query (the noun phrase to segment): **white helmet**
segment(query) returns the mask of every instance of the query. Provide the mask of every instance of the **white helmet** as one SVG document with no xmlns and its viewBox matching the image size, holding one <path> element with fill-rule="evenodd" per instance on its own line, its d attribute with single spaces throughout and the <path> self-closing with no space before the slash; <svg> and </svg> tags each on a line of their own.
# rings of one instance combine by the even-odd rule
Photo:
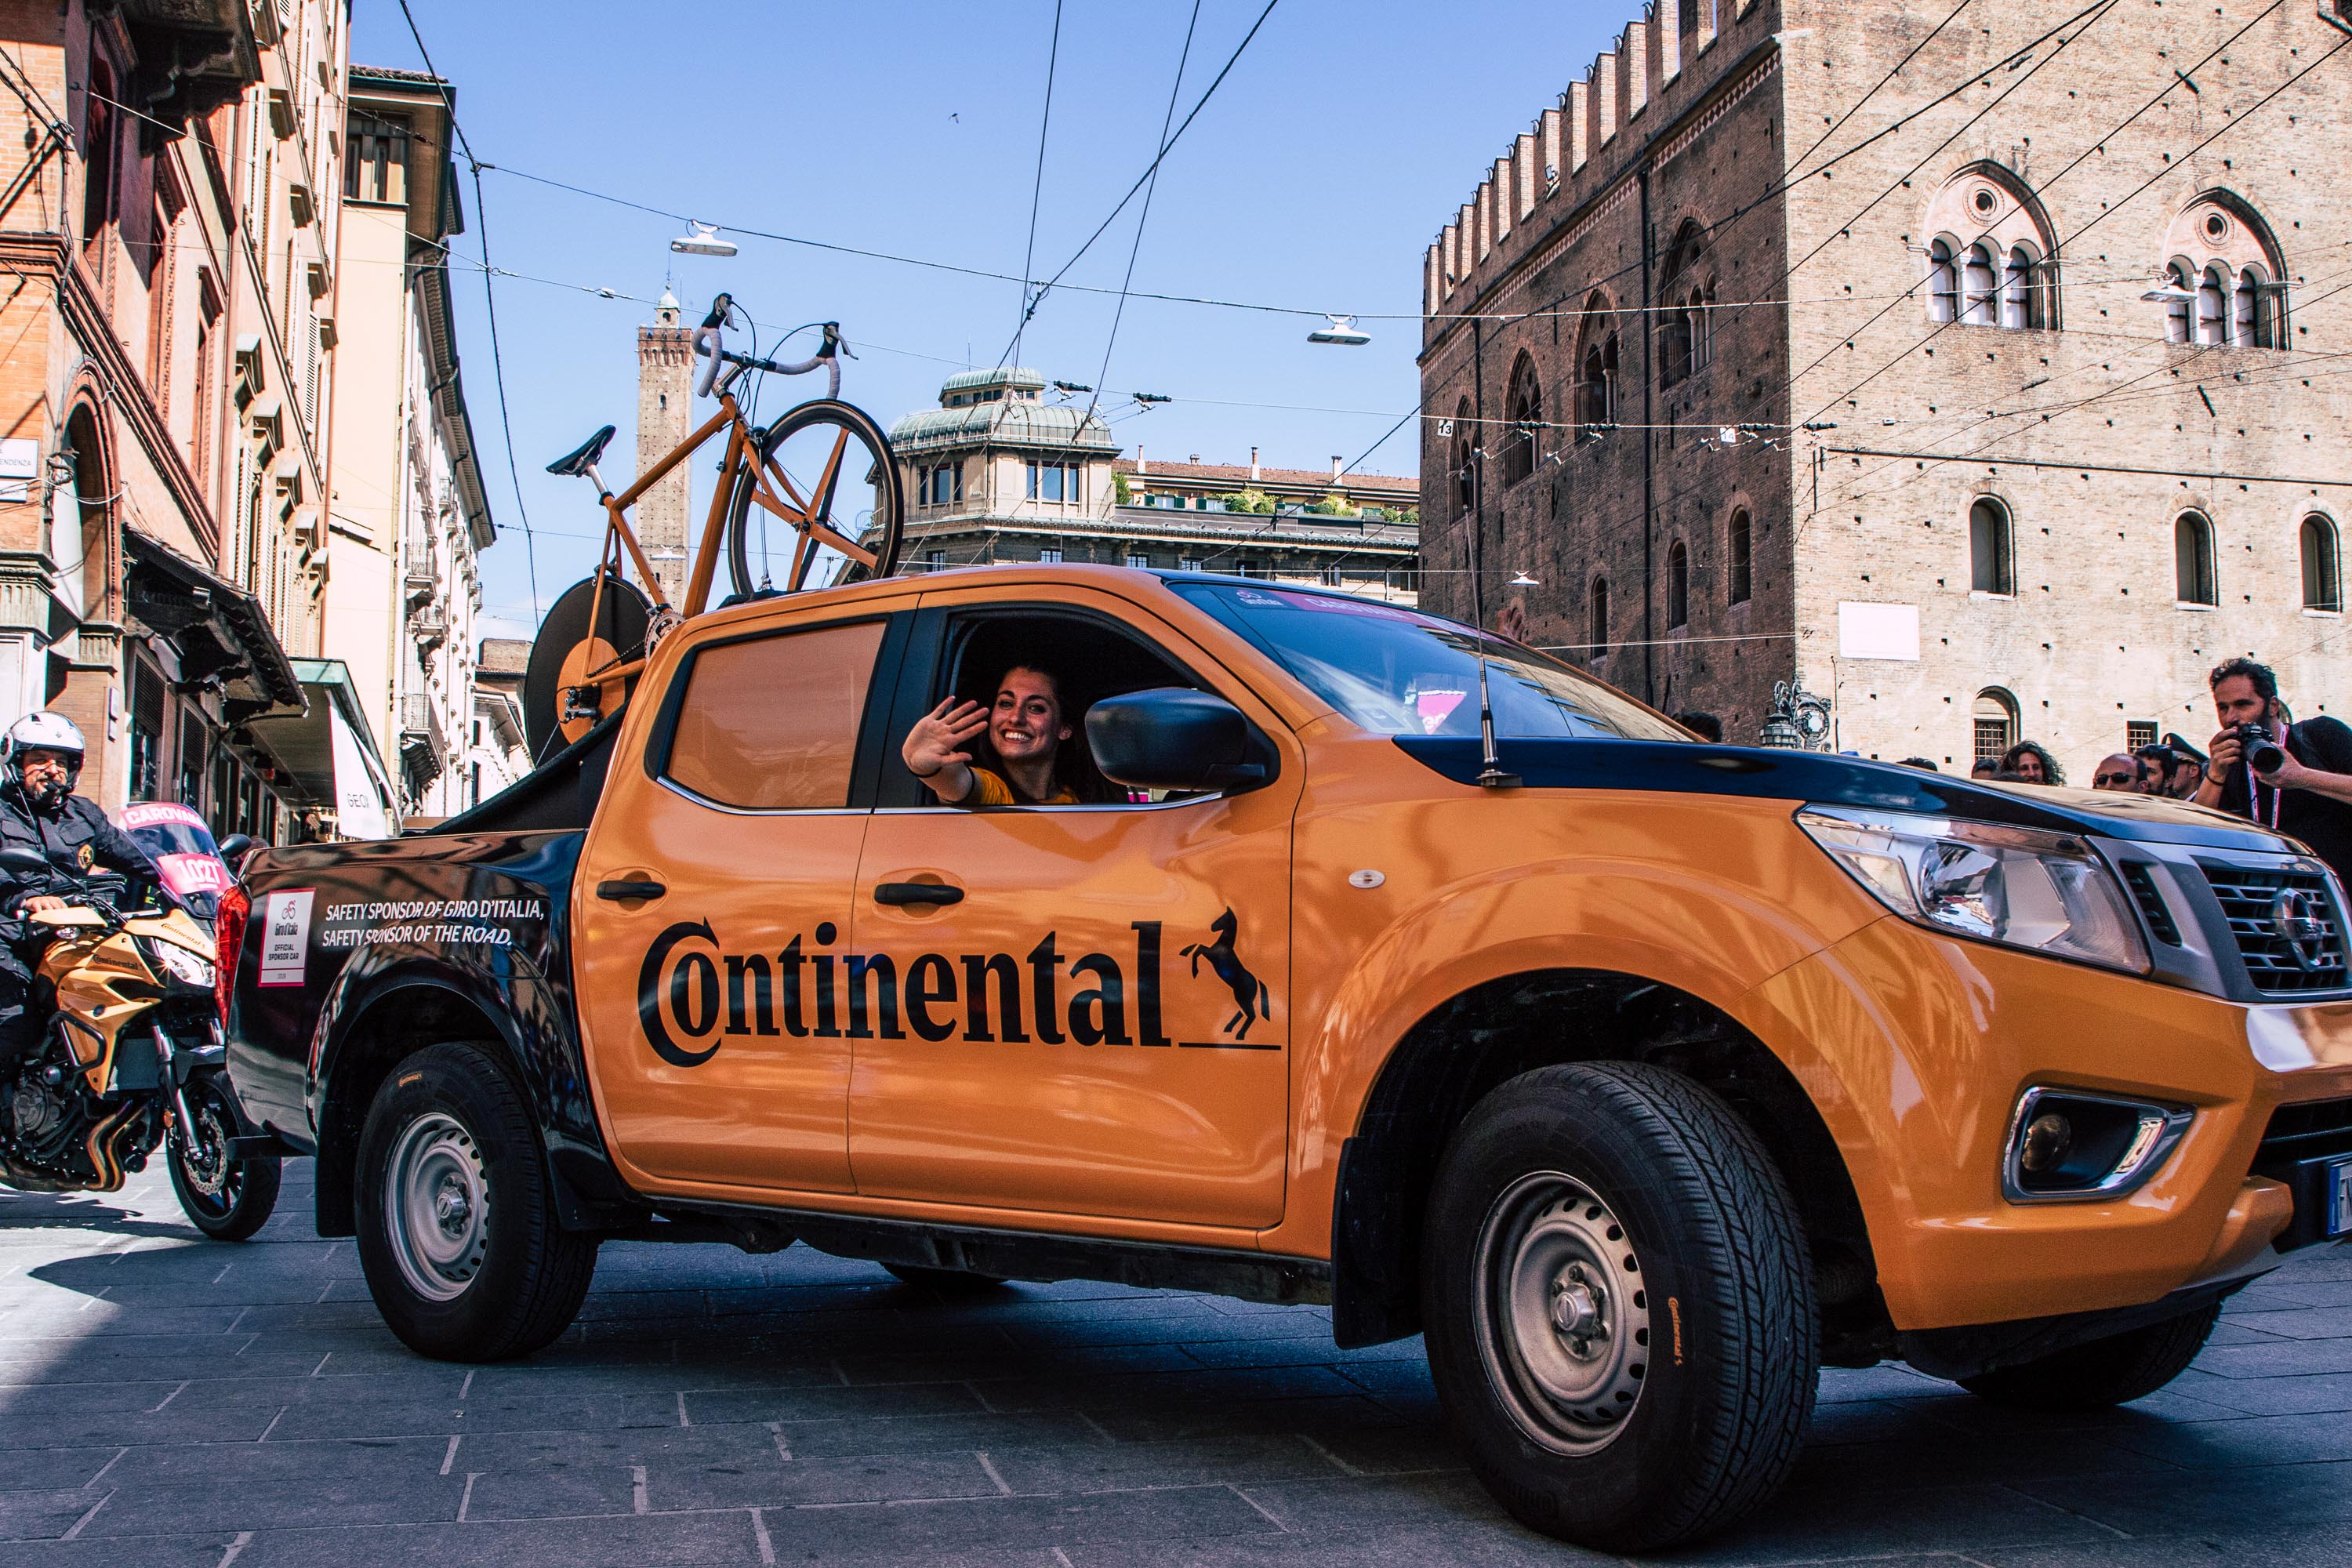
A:
<svg viewBox="0 0 2352 1568">
<path fill-rule="evenodd" d="M 0 777 L 21 793 L 24 787 L 23 753 L 37 750 L 59 752 L 68 758 L 66 784 L 61 794 L 69 794 L 77 784 L 86 752 L 85 739 L 78 727 L 62 714 L 38 710 L 16 721 L 0 738 Z"/>
</svg>

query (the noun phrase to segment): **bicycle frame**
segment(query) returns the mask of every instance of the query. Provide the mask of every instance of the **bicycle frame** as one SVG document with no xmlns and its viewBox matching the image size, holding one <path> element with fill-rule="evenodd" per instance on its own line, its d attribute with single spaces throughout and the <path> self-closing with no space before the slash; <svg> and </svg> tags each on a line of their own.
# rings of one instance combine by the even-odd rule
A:
<svg viewBox="0 0 2352 1568">
<path fill-rule="evenodd" d="M 596 571 L 588 623 L 593 634 L 573 658 L 583 658 L 583 668 L 565 670 L 563 723 L 590 714 L 576 712 L 572 694 L 593 689 L 597 712 L 606 711 L 605 694 L 642 670 L 656 641 L 666 630 L 664 611 L 681 620 L 704 613 L 732 501 L 740 484 L 751 484 L 751 500 L 793 527 L 798 535 L 789 576 L 790 587 L 800 587 L 819 547 L 829 546 L 850 560 L 872 568 L 877 559 L 871 552 L 816 520 L 827 516 L 849 437 L 845 429 L 838 437 L 823 470 L 805 498 L 772 458 L 760 450 L 760 436 L 749 426 L 729 384 L 748 365 L 740 364 L 716 389 L 720 407 L 713 416 L 616 496 L 593 474 L 609 521 Z M 700 537 L 696 562 L 680 607 L 671 607 L 626 516 L 629 506 L 724 428 L 729 443 Z M 656 618 L 645 649 L 631 658 L 615 650 L 604 663 L 593 665 L 606 573 L 620 574 L 625 551 L 653 602 Z"/>
</svg>

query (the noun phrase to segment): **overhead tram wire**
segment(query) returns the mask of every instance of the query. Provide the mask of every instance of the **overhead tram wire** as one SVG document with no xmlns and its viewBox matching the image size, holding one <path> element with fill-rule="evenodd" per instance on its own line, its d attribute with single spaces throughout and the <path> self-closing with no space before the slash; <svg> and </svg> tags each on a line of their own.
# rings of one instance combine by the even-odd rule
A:
<svg viewBox="0 0 2352 1568">
<path fill-rule="evenodd" d="M 1034 270 L 1034 244 L 1042 196 L 1042 184 L 1058 58 L 1058 39 L 1063 12 L 1063 0 L 1055 0 L 1049 47 L 1049 57 L 1033 185 L 1033 198 L 1022 272 L 1022 302 L 1014 336 L 999 365 L 1016 361 L 1026 323 L 1033 308 L 1029 279 Z"/>
<path fill-rule="evenodd" d="M 2352 43 L 2352 37 L 2347 37 L 2273 89 L 2229 122 L 2191 147 L 2178 162 L 2168 161 L 2154 174 L 2074 230 L 2060 244 L 2068 246 L 2111 213 L 2122 207 L 2151 187 L 2168 174 L 2230 131 L 2243 123 L 2260 110 Z M 1835 407 L 1838 403 L 1851 398 L 1853 394 L 1901 363 L 1913 353 L 1931 342 L 1958 320 L 1957 315 L 1954 322 L 1939 323 L 1935 331 L 1919 339 L 1866 376 L 1832 398 L 1817 411 L 1814 417 Z M 2084 400 L 2067 412 L 2075 412 L 2096 404 L 2104 397 L 2118 392 L 2155 373 L 2151 371 L 2117 387 L 2110 388 Z M 2011 438 L 2013 432 L 2003 432 L 1976 450 L 1979 455 L 2002 440 Z M 1937 455 L 1939 461 L 1956 460 L 1952 456 Z"/>
<path fill-rule="evenodd" d="M 526 546 L 526 562 L 536 626 L 540 615 L 540 597 L 536 574 L 535 542 L 519 478 L 505 384 L 494 287 L 494 274 L 480 176 L 484 165 L 473 153 L 457 118 L 447 82 L 435 66 L 407 0 L 399 0 L 400 9 L 427 71 L 436 81 L 453 134 L 468 163 L 477 200 L 477 220 L 479 226 L 488 326 L 493 358 L 494 381 L 507 464 Z"/>
<path fill-rule="evenodd" d="M 1201 9 L 1201 0 L 1194 1 L 1163 120 L 1159 146 L 1145 191 L 1114 317 L 1108 332 L 1103 354 L 1084 415 L 1075 423 L 1064 455 L 1074 449 L 1099 406 L 1101 393 L 1120 327 L 1156 187 L 1158 169 L 1171 142 L 1170 132 Z"/>
<path fill-rule="evenodd" d="M 1267 0 L 1264 9 L 1172 134 L 1165 137 L 1151 163 L 1122 196 L 1113 209 L 1055 274 L 1038 288 L 1023 314 L 1024 328 L 1045 298 L 1081 258 L 1157 173 L 1168 154 L 1221 87 L 1281 0 Z M 1111 290 L 1097 289 L 1086 291 L 1108 293 Z"/>
<path fill-rule="evenodd" d="M 2076 240 L 2222 136 L 2240 126 L 2268 103 L 2352 43 L 2352 37 L 2347 37 L 2209 135 L 2200 140 L 2176 159 L 2167 159 L 2154 174 L 2052 246 L 2053 256 L 2063 255 Z M 1937 330 L 1921 338 L 1871 374 L 1822 405 L 1809 418 L 1815 420 L 1955 325 L 1967 314 L 1965 308 L 1956 311 L 1953 321 L 1937 324 Z M 2104 147 L 2105 142 L 2163 100 L 2184 79 L 2178 78 L 2116 128 L 2087 144 L 2086 148 L 2042 186 L 2047 190 Z M 2259 21 L 2284 4 L 2284 0 L 2272 0 L 2272 5 L 2223 44 L 2217 46 L 2192 68 L 2200 68 Z M 1895 308 L 1891 304 L 1876 314 L 1854 334 L 1840 334 L 1847 339 L 1874 324 Z M 1827 353 L 1800 373 L 1801 376 L 1826 362 Z"/>
</svg>

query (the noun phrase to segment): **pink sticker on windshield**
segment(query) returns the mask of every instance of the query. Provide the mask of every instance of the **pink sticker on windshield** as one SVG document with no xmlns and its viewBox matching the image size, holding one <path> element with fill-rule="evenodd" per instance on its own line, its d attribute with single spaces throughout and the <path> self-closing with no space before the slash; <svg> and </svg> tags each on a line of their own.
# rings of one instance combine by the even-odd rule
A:
<svg viewBox="0 0 2352 1568">
<path fill-rule="evenodd" d="M 1458 690 L 1423 689 L 1415 696 L 1416 711 L 1426 734 L 1434 734 L 1467 694 Z"/>
</svg>

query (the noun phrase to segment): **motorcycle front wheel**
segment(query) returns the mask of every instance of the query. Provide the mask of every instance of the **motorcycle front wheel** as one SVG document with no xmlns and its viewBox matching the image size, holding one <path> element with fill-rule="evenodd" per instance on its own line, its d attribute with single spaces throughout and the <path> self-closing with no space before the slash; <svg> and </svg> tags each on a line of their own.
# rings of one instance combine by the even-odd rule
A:
<svg viewBox="0 0 2352 1568">
<path fill-rule="evenodd" d="M 229 1143 L 240 1125 L 219 1072 L 205 1071 L 191 1079 L 184 1090 L 194 1125 L 174 1127 L 167 1141 L 167 1161 L 174 1191 L 190 1221 L 210 1239 L 239 1242 L 256 1234 L 271 1215 L 280 1189 L 280 1160 L 275 1155 L 236 1159 L 230 1154 Z"/>
</svg>

